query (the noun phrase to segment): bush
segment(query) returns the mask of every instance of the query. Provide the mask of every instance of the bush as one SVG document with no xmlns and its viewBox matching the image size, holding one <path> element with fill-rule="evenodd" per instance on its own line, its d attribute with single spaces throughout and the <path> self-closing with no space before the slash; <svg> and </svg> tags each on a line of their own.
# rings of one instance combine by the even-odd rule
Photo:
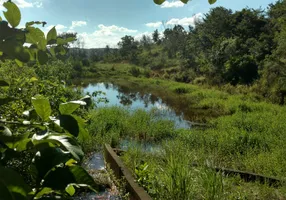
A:
<svg viewBox="0 0 286 200">
<path fill-rule="evenodd" d="M 138 67 L 132 66 L 130 70 L 129 71 L 129 72 L 132 76 L 137 77 L 141 74 L 140 69 Z"/>
</svg>

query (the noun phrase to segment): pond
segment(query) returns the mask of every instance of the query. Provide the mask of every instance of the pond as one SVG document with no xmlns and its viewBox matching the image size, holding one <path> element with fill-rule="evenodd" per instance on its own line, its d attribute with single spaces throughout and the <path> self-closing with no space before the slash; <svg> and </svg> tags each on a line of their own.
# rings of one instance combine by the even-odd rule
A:
<svg viewBox="0 0 286 200">
<path fill-rule="evenodd" d="M 117 85 L 113 83 L 105 83 L 101 82 L 99 83 L 90 83 L 84 88 L 84 92 L 91 94 L 97 91 L 101 91 L 106 94 L 99 97 L 105 97 L 108 101 L 107 103 L 101 102 L 97 104 L 97 107 L 116 106 L 121 106 L 125 107 L 131 111 L 137 109 L 142 109 L 146 111 L 149 111 L 153 109 L 157 111 L 159 119 L 165 119 L 173 121 L 175 124 L 176 128 L 185 128 L 187 129 L 191 127 L 191 122 L 184 119 L 184 112 L 177 112 L 169 105 L 163 101 L 163 99 L 149 92 L 142 92 L 142 89 L 136 91 L 135 86 L 125 87 Z"/>
<path fill-rule="evenodd" d="M 88 83 L 83 86 L 83 92 L 86 93 L 92 94 L 95 92 L 100 91 L 105 94 L 93 98 L 97 101 L 99 97 L 106 98 L 109 102 L 100 102 L 95 105 L 98 107 L 104 107 L 119 106 L 123 107 L 127 109 L 131 112 L 137 109 L 142 109 L 146 111 L 156 110 L 156 116 L 160 119 L 172 120 L 177 128 L 182 128 L 187 129 L 191 128 L 192 124 L 189 120 L 187 120 L 183 110 L 180 104 L 180 100 L 176 101 L 176 105 L 179 105 L 179 109 L 174 107 L 174 102 L 175 101 L 166 101 L 166 98 L 161 98 L 161 96 L 145 89 L 133 84 L 119 84 L 108 82 L 98 82 L 88 81 Z M 93 154 L 86 162 L 85 167 L 95 179 L 100 175 L 99 171 L 103 170 L 103 172 L 106 168 L 103 154 L 99 152 Z M 123 150 L 127 150 L 131 147 L 137 147 L 142 149 L 148 152 L 159 152 L 161 149 L 160 145 L 146 142 L 138 141 L 127 139 L 123 139 L 118 147 Z M 112 194 L 106 187 L 102 192 L 98 194 L 92 193 L 87 194 L 79 199 L 121 199 L 116 195 Z M 165 97 L 169 94 L 165 94 L 164 93 Z M 173 103 L 171 106 L 169 102 Z"/>
</svg>

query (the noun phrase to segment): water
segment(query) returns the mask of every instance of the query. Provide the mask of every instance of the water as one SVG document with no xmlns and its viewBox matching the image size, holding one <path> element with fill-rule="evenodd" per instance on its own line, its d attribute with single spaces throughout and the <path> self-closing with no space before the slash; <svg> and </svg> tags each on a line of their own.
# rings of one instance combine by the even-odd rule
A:
<svg viewBox="0 0 286 200">
<path fill-rule="evenodd" d="M 105 168 L 105 166 L 104 157 L 102 153 L 94 153 L 90 159 L 89 160 L 86 167 L 88 168 L 86 169 L 97 170 L 104 170 Z"/>
<path fill-rule="evenodd" d="M 127 139 L 123 139 L 122 141 L 121 139 L 120 146 L 119 144 L 120 149 L 127 151 L 130 148 L 139 148 L 144 151 L 147 152 L 153 153 L 156 152 L 161 152 L 162 149 L 160 145 L 148 142 L 139 141 Z"/>
<path fill-rule="evenodd" d="M 101 190 L 97 192 L 99 193 L 92 192 L 84 193 L 72 199 L 74 200 L 120 200 L 123 198 L 120 198 L 119 193 L 116 187 L 112 182 L 106 171 L 106 167 L 103 153 L 99 152 L 95 152 L 97 153 L 93 153 L 91 157 L 85 162 L 85 168 L 93 178 L 103 184 Z M 111 189 L 103 185 L 112 185 Z"/>
<path fill-rule="evenodd" d="M 141 91 L 139 92 L 134 92 L 134 86 L 126 87 L 119 86 L 111 83 L 91 83 L 84 88 L 84 92 L 91 94 L 97 91 L 101 91 L 106 94 L 99 97 L 104 97 L 108 99 L 108 103 L 101 102 L 96 105 L 99 107 L 118 106 L 122 106 L 127 108 L 131 110 L 139 109 L 143 109 L 147 111 L 153 110 L 155 109 L 157 111 L 156 114 L 160 119 L 165 119 L 173 121 L 175 124 L 176 128 L 185 128 L 187 129 L 191 127 L 191 123 L 183 118 L 184 116 L 183 112 L 176 113 L 175 110 L 165 103 L 163 101 L 161 98 L 156 96 L 151 93 L 146 93 Z M 131 88 L 132 87 L 132 91 Z"/>
</svg>

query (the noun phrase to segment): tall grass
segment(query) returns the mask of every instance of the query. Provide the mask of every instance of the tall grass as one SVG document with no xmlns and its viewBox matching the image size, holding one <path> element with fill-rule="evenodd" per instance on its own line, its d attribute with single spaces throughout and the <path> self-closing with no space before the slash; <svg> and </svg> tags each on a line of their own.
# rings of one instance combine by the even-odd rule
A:
<svg viewBox="0 0 286 200">
<path fill-rule="evenodd" d="M 128 137 L 142 141 L 156 141 L 162 146 L 161 151 L 152 154 L 144 152 L 141 148 L 135 147 L 127 151 L 123 158 L 126 164 L 134 171 L 143 164 L 148 164 L 148 192 L 156 199 L 286 199 L 286 185 L 276 189 L 259 183 L 246 183 L 238 177 L 225 177 L 204 167 L 207 163 L 212 166 L 223 167 L 252 172 L 275 177 L 286 181 L 286 125 L 285 121 L 286 115 L 286 108 L 281 106 L 272 104 L 252 94 L 240 93 L 230 94 L 226 92 L 194 85 L 178 83 L 156 79 L 134 78 L 129 78 L 128 85 L 135 85 L 162 98 L 169 105 L 175 109 L 182 110 L 189 115 L 189 119 L 195 119 L 209 123 L 211 128 L 205 129 L 177 130 L 171 122 L 157 118 L 155 112 L 148 112 L 141 110 L 131 111 L 116 107 L 97 109 L 91 113 L 91 119 L 89 127 L 93 140 L 98 144 L 108 143 L 118 145 L 120 139 Z M 192 167 L 193 162 L 199 163 L 199 167 Z"/>
<path fill-rule="evenodd" d="M 91 117 L 90 122 L 88 126 L 89 131 L 93 139 L 91 140 L 100 145 L 94 145 L 94 148 L 98 148 L 105 143 L 111 144 L 114 146 L 118 146 L 121 140 L 127 138 L 135 139 L 141 141 L 147 142 L 154 141 L 160 141 L 167 138 L 173 137 L 175 131 L 175 127 L 174 123 L 169 121 L 158 118 L 155 111 L 151 112 L 147 112 L 143 110 L 137 110 L 133 111 L 120 107 L 105 107 L 103 108 L 99 108 L 91 112 Z"/>
</svg>

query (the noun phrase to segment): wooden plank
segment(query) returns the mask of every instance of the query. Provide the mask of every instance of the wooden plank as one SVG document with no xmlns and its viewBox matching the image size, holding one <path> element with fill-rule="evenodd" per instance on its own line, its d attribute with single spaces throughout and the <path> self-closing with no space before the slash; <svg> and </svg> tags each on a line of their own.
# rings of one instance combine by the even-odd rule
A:
<svg viewBox="0 0 286 200">
<path fill-rule="evenodd" d="M 123 177 L 126 179 L 127 183 L 126 188 L 130 195 L 130 199 L 133 200 L 150 200 L 152 199 L 146 191 L 135 182 L 131 172 L 130 171 L 124 164 L 117 154 L 114 151 L 111 147 L 111 146 L 106 144 L 105 147 L 105 159 L 108 164 L 109 162 L 110 167 L 114 172 L 114 173 L 117 178 L 121 178 Z"/>
</svg>

